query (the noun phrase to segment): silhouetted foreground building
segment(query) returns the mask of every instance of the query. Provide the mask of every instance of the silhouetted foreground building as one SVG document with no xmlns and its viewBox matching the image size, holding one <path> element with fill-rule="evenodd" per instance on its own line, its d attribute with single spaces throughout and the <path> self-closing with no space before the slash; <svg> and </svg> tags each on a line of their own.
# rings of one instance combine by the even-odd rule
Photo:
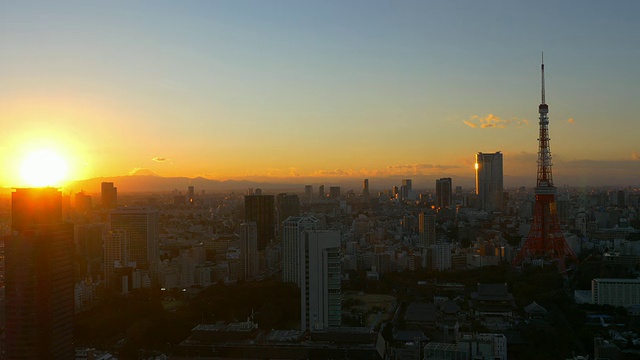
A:
<svg viewBox="0 0 640 360">
<path fill-rule="evenodd" d="M 62 222 L 62 204 L 60 191 L 54 188 L 30 188 L 16 190 L 12 195 L 12 225 L 13 235 L 8 238 L 5 244 L 6 314 L 6 359 L 70 359 L 74 357 L 73 340 L 74 297 L 73 268 L 73 225 Z"/>
<path fill-rule="evenodd" d="M 258 251 L 264 250 L 269 242 L 275 239 L 275 203 L 273 195 L 245 195 L 245 222 L 255 222 L 257 226 L 257 245 Z"/>
<path fill-rule="evenodd" d="M 117 208 L 117 187 L 114 187 L 114 182 L 101 182 L 101 193 L 102 209 L 112 209 Z"/>
</svg>

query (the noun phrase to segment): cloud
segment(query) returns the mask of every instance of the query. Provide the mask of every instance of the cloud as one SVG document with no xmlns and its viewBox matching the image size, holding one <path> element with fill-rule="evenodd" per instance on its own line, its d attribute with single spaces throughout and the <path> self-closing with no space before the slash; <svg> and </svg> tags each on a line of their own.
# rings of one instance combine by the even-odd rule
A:
<svg viewBox="0 0 640 360">
<path fill-rule="evenodd" d="M 132 176 L 158 176 L 156 173 L 151 170 L 147 168 L 135 168 L 129 172 L 129 175 Z"/>
<path fill-rule="evenodd" d="M 313 176 L 349 176 L 353 174 L 353 171 L 351 170 L 333 169 L 335 170 L 318 170 L 313 173 Z"/>
<path fill-rule="evenodd" d="M 289 168 L 289 174 L 290 176 L 299 177 L 300 175 L 296 168 Z"/>
<path fill-rule="evenodd" d="M 152 158 L 152 161 L 159 162 L 164 162 L 168 161 L 168 159 L 164 157 L 158 157 L 160 156 Z"/>
<path fill-rule="evenodd" d="M 528 125 L 528 120 L 524 119 L 518 119 L 516 116 L 511 119 L 504 119 L 500 117 L 493 114 L 488 114 L 487 116 L 481 117 L 477 115 L 473 115 L 467 120 L 463 120 L 464 124 L 472 128 L 505 128 L 508 126 L 514 126 L 518 127 Z"/>
<path fill-rule="evenodd" d="M 402 164 L 390 165 L 386 168 L 388 175 L 427 175 L 433 173 L 441 172 L 450 169 L 454 169 L 461 167 L 458 165 L 436 165 L 420 163 L 415 164 Z"/>
<path fill-rule="evenodd" d="M 574 124 L 575 122 L 574 118 L 570 117 L 572 118 L 570 118 L 567 120 L 569 124 Z"/>
<path fill-rule="evenodd" d="M 638 152 L 632 152 L 631 157 L 632 160 L 635 161 L 639 161 L 640 159 L 640 153 Z"/>
</svg>

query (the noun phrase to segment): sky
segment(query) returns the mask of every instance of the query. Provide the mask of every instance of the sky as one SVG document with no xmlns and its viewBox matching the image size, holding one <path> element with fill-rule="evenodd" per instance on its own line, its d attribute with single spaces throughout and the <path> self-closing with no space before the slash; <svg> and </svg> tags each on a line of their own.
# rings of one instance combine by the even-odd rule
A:
<svg viewBox="0 0 640 360">
<path fill-rule="evenodd" d="M 414 178 L 416 186 L 431 187 L 435 178 L 452 177 L 454 184 L 473 184 L 475 153 L 503 151 L 506 186 L 535 185 L 541 54 L 544 50 L 546 89 L 555 185 L 640 185 L 639 99 L 640 95 L 640 1 L 284 1 L 0 1 L 0 187 L 21 186 L 20 165 L 35 149 L 51 149 L 65 159 L 70 180 L 136 174 L 273 181 L 319 182 L 358 178 Z"/>
</svg>

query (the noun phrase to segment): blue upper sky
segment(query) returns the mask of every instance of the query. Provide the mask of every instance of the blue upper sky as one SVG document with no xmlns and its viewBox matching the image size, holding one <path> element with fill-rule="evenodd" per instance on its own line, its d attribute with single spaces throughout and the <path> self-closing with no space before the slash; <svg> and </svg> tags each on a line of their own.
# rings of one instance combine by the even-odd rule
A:
<svg viewBox="0 0 640 360">
<path fill-rule="evenodd" d="M 0 121 L 7 131 L 0 135 L 0 159 L 6 164 L 26 138 L 40 141 L 53 134 L 70 144 L 76 177 L 118 175 L 136 168 L 148 168 L 161 175 L 207 176 L 212 178 L 374 176 L 472 177 L 475 152 L 505 152 L 505 174 L 513 178 L 512 185 L 534 183 L 537 128 L 537 106 L 540 100 L 539 56 L 544 50 L 555 179 L 561 183 L 627 184 L 640 176 L 637 114 L 640 95 L 640 1 L 120 1 L 98 2 L 76 1 L 0 1 Z M 603 167 L 615 180 L 603 179 Z"/>
</svg>

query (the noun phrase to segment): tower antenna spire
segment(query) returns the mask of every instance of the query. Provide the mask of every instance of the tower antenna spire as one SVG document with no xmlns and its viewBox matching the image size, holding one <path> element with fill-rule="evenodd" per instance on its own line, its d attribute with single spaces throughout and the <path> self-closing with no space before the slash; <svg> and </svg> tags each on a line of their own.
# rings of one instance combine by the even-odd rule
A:
<svg viewBox="0 0 640 360">
<path fill-rule="evenodd" d="M 541 70 L 541 103 L 538 108 L 539 114 L 539 125 L 537 173 L 537 185 L 535 189 L 535 201 L 534 212 L 528 237 L 513 261 L 514 266 L 520 266 L 524 262 L 533 264 L 533 260 L 551 261 L 556 263 L 560 272 L 566 272 L 566 261 L 577 263 L 576 256 L 564 237 L 558 215 L 555 197 L 556 189 L 553 184 L 549 129 L 548 106 L 545 101 L 544 60 L 542 53 Z"/>
<path fill-rule="evenodd" d="M 542 51 L 541 72 L 541 104 L 545 104 L 545 88 L 544 69 L 544 54 Z"/>
</svg>

